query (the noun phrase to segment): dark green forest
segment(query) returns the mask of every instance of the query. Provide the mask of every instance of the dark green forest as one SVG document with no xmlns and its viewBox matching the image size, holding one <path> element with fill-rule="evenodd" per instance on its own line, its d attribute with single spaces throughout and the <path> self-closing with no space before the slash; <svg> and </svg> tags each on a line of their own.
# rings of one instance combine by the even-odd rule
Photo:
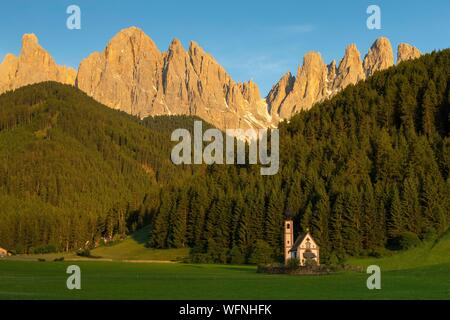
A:
<svg viewBox="0 0 450 320">
<path fill-rule="evenodd" d="M 288 216 L 294 219 L 298 232 L 309 229 L 321 247 L 321 260 L 335 262 L 348 256 L 375 255 L 383 254 L 385 248 L 400 249 L 425 239 L 436 238 L 449 227 L 450 219 L 450 50 L 428 55 L 376 74 L 367 81 L 351 86 L 330 100 L 316 105 L 310 110 L 299 114 L 280 126 L 280 173 L 272 177 L 261 176 L 258 169 L 232 166 L 211 166 L 205 176 L 196 177 L 186 185 L 162 196 L 161 205 L 152 219 L 150 245 L 159 248 L 188 246 L 192 248 L 192 260 L 200 262 L 240 263 L 257 262 L 257 257 L 269 254 L 276 260 L 281 258 L 283 243 L 283 220 Z"/>
<path fill-rule="evenodd" d="M 26 87 L 0 96 L 0 246 L 19 252 L 67 251 L 98 243 L 101 238 L 109 240 L 122 237 L 138 228 L 148 224 L 150 211 L 158 207 L 159 192 L 169 184 L 173 186 L 181 183 L 200 168 L 176 167 L 170 160 L 171 143 L 169 134 L 177 127 L 192 127 L 193 119 L 184 117 L 146 119 L 145 123 L 124 113 L 110 109 L 96 102 L 75 88 L 55 83 L 44 83 Z"/>
<path fill-rule="evenodd" d="M 274 176 L 261 176 L 258 166 L 213 165 L 209 166 L 174 166 L 170 160 L 172 130 L 181 127 L 192 129 L 194 119 L 187 117 L 159 117 L 142 120 L 102 106 L 74 88 L 54 83 L 33 85 L 0 96 L 0 246 L 20 252 L 60 251 L 95 245 L 102 239 L 120 238 L 145 225 L 150 225 L 149 246 L 156 248 L 191 247 L 191 260 L 195 262 L 257 263 L 262 255 L 278 261 L 282 254 L 283 220 L 287 217 L 294 219 L 297 233 L 309 229 L 321 247 L 321 261 L 335 261 L 349 256 L 378 255 L 386 249 L 401 249 L 409 243 L 437 237 L 449 228 L 450 220 L 450 49 L 426 55 L 417 60 L 405 62 L 348 88 L 331 99 L 293 117 L 289 122 L 280 124 L 280 172 Z"/>
</svg>

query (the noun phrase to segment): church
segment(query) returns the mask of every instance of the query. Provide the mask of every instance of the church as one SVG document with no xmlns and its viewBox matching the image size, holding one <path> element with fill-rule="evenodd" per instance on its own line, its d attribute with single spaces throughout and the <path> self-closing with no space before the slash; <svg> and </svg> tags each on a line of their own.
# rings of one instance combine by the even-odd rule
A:
<svg viewBox="0 0 450 320">
<path fill-rule="evenodd" d="M 315 261 L 319 266 L 320 262 L 320 249 L 308 230 L 305 234 L 299 234 L 294 243 L 294 235 L 293 220 L 286 220 L 284 228 L 284 245 L 285 263 L 287 263 L 289 259 L 298 259 L 301 266 L 305 266 L 307 260 L 311 260 Z"/>
</svg>

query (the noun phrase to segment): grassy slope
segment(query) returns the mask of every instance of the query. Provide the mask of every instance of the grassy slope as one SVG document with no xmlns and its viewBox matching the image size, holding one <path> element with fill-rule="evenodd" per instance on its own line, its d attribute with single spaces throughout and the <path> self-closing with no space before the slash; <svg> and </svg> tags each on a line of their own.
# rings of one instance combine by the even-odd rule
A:
<svg viewBox="0 0 450 320">
<path fill-rule="evenodd" d="M 347 263 L 365 266 L 373 264 L 378 265 L 385 270 L 400 270 L 417 268 L 442 264 L 450 264 L 450 229 L 446 234 L 436 241 L 422 244 L 421 246 L 407 251 L 396 254 L 392 256 L 378 259 L 350 259 Z"/>
<path fill-rule="evenodd" d="M 189 254 L 189 248 L 171 249 L 157 249 L 147 248 L 145 245 L 148 240 L 149 226 L 142 229 L 129 236 L 124 240 L 114 245 L 108 246 L 102 246 L 95 249 L 91 250 L 91 255 L 97 258 L 101 259 L 117 261 L 131 260 L 150 261 L 178 261 L 185 257 Z M 92 259 L 80 257 L 72 253 L 52 253 L 50 254 L 39 254 L 19 255 L 6 258 L 6 260 L 23 261 L 36 261 L 39 259 L 45 259 L 47 262 L 64 256 L 65 260 L 92 260 Z"/>
<path fill-rule="evenodd" d="M 185 248 L 177 249 L 166 249 L 160 250 L 147 248 L 145 245 L 148 240 L 149 227 L 147 227 L 138 231 L 123 241 L 113 246 L 105 246 L 97 248 L 91 251 L 91 255 L 114 260 L 155 260 L 174 261 L 179 260 L 188 255 L 189 249 Z"/>
</svg>

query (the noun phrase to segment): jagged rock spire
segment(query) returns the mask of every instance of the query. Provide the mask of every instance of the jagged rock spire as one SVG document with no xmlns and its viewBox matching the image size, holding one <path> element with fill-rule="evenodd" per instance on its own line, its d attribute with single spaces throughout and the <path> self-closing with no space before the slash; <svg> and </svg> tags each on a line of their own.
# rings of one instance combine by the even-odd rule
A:
<svg viewBox="0 0 450 320">
<path fill-rule="evenodd" d="M 74 84 L 76 75 L 76 70 L 62 66 L 58 66 L 48 52 L 41 47 L 35 34 L 25 34 L 22 39 L 22 46 L 20 54 L 18 57 L 8 53 L 0 65 L 0 93 L 27 85 L 47 81 L 55 81 L 67 84 Z"/>
</svg>

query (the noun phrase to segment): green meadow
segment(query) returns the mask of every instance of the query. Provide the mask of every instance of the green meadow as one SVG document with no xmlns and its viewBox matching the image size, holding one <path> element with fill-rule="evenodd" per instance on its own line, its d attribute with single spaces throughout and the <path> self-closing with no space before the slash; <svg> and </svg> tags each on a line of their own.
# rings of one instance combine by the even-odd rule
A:
<svg viewBox="0 0 450 320">
<path fill-rule="evenodd" d="M 297 276 L 258 274 L 254 266 L 208 265 L 201 265 L 178 263 L 167 263 L 171 260 L 178 260 L 187 254 L 187 250 L 161 250 L 147 249 L 142 238 L 146 231 L 142 231 L 113 246 L 97 248 L 91 252 L 97 259 L 82 259 L 78 261 L 66 261 L 72 259 L 76 259 L 76 255 L 65 255 L 66 262 L 53 262 L 59 255 L 25 256 L 17 256 L 0 260 L 0 299 L 172 299 L 323 299 L 450 299 L 450 233 L 440 239 L 410 250 L 379 259 L 350 259 L 348 264 L 366 266 L 373 264 L 381 266 L 382 290 L 368 290 L 366 286 L 368 275 L 364 272 L 344 272 L 322 276 Z M 74 263 L 81 268 L 81 290 L 67 290 L 66 285 L 67 276 L 66 268 Z M 37 258 L 47 260 L 38 263 Z"/>
<path fill-rule="evenodd" d="M 382 271 L 382 290 L 367 290 L 366 285 L 367 274 L 363 273 L 342 273 L 324 276 L 295 276 L 258 274 L 254 267 L 244 266 L 171 264 L 156 264 L 116 262 L 81 262 L 73 263 L 81 267 L 81 290 L 70 291 L 66 287 L 66 269 L 70 262 L 46 262 L 0 261 L 0 299 L 182 299 L 450 299 L 450 263 L 427 267 L 403 270 Z"/>
</svg>

